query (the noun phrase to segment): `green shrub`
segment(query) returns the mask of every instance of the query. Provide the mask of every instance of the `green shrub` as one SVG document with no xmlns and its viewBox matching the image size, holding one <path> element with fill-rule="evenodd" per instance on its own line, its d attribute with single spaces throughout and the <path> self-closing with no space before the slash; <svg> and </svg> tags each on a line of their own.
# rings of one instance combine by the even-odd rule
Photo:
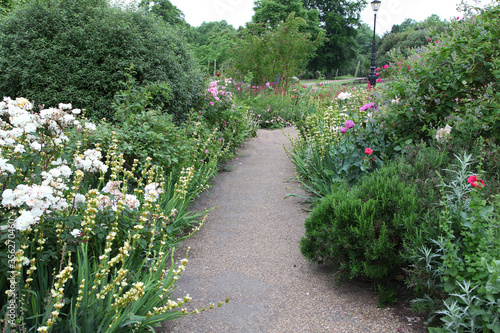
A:
<svg viewBox="0 0 500 333">
<path fill-rule="evenodd" d="M 320 263 L 335 263 L 350 277 L 358 276 L 381 281 L 395 278 L 407 264 L 408 260 L 401 254 L 410 246 L 422 245 L 420 237 L 434 228 L 435 224 L 426 226 L 423 217 L 427 215 L 436 217 L 438 213 L 431 204 L 439 202 L 439 197 L 434 188 L 441 180 L 433 174 L 448 163 L 447 153 L 423 146 L 414 148 L 410 148 L 405 156 L 390 162 L 376 171 L 361 178 L 358 183 L 351 188 L 344 186 L 333 187 L 332 193 L 321 200 L 306 221 L 306 235 L 301 241 L 301 251 L 309 260 Z"/>
<path fill-rule="evenodd" d="M 186 119 L 189 111 L 196 101 L 202 86 L 202 79 L 192 55 L 180 33 L 157 18 L 140 11 L 123 10 L 105 5 L 93 6 L 88 2 L 52 1 L 50 6 L 37 1 L 18 8 L 0 20 L 0 94 L 17 96 L 22 95 L 38 104 L 55 105 L 60 102 L 69 103 L 78 108 L 87 108 L 87 115 L 94 119 L 115 119 L 112 105 L 114 94 L 123 88 L 122 83 L 127 68 L 133 63 L 137 85 L 166 82 L 170 85 L 172 99 L 155 101 L 164 104 L 164 109 L 174 116 L 175 121 Z"/>
<path fill-rule="evenodd" d="M 410 166 L 403 164 L 393 164 L 361 179 L 359 183 L 350 190 L 344 187 L 324 198 L 313 211 L 306 221 L 306 235 L 301 241 L 301 251 L 310 260 L 321 263 L 332 262 L 339 264 L 341 268 L 347 271 L 350 277 L 362 277 L 379 280 L 393 278 L 399 273 L 402 263 L 402 259 L 398 253 L 402 248 L 403 238 L 406 230 L 413 228 L 418 223 L 418 195 L 415 186 L 403 183 L 398 173 L 410 171 Z"/>
</svg>

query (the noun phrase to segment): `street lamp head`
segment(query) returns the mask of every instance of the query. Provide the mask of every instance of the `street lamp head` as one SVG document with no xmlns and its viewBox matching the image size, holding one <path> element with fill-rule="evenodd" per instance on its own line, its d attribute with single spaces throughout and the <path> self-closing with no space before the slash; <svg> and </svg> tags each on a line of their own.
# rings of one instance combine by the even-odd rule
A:
<svg viewBox="0 0 500 333">
<path fill-rule="evenodd" d="M 377 12 L 379 10 L 381 3 L 381 1 L 379 0 L 373 0 L 371 3 L 372 8 L 374 12 Z"/>
</svg>

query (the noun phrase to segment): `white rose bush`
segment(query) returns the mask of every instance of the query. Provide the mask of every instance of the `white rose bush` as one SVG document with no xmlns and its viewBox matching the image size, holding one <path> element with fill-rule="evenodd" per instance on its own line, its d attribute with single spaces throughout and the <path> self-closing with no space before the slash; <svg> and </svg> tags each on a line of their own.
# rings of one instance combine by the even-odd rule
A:
<svg viewBox="0 0 500 333">
<path fill-rule="evenodd" d="M 98 144 L 89 144 L 89 138 L 98 127 L 86 119 L 82 110 L 72 108 L 71 104 L 59 104 L 58 108 L 51 108 L 35 111 L 31 103 L 23 98 L 4 98 L 0 105 L 0 182 L 1 186 L 0 259 L 2 263 L 0 270 L 0 311 L 3 332 L 123 332 L 146 329 L 151 330 L 161 322 L 190 313 L 184 306 L 190 299 L 189 295 L 175 301 L 168 298 L 187 263 L 187 258 L 177 265 L 173 261 L 173 247 L 179 240 L 172 237 L 176 230 L 172 226 L 179 211 L 183 211 L 192 194 L 186 195 L 195 167 L 182 172 L 191 175 L 177 182 L 171 177 L 165 181 L 163 170 L 147 161 L 139 169 L 137 160 L 130 170 L 126 169 L 116 141 L 107 151 L 102 151 Z"/>
</svg>

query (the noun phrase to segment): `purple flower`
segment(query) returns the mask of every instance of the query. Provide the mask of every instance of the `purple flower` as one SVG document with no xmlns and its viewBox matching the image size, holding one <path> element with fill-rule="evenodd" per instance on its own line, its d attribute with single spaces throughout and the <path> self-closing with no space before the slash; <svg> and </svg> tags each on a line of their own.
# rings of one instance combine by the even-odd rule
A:
<svg viewBox="0 0 500 333">
<path fill-rule="evenodd" d="M 355 123 L 353 121 L 349 120 L 344 123 L 346 124 L 344 124 L 347 129 L 349 129 L 355 126 Z"/>
<path fill-rule="evenodd" d="M 374 108 L 375 106 L 373 102 L 371 102 L 371 103 L 363 105 L 360 109 L 360 111 L 365 111 L 371 108 Z"/>
<path fill-rule="evenodd" d="M 340 132 L 342 133 L 346 133 L 347 129 L 348 128 L 342 127 L 341 126 Z"/>
</svg>

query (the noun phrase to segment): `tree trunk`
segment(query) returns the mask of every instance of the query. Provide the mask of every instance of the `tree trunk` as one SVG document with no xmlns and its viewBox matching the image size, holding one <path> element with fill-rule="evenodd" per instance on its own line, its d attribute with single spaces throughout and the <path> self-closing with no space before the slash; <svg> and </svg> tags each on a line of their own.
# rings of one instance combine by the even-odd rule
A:
<svg viewBox="0 0 500 333">
<path fill-rule="evenodd" d="M 331 68 L 327 68 L 326 79 L 333 79 L 333 76 Z"/>
</svg>

